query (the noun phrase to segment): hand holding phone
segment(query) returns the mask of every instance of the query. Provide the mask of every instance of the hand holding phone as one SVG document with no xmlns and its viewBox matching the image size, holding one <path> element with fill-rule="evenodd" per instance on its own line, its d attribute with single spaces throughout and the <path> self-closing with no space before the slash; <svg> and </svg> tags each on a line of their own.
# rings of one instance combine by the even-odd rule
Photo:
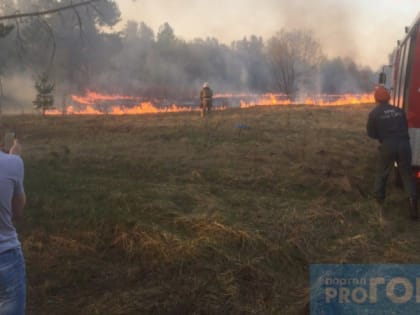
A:
<svg viewBox="0 0 420 315">
<path fill-rule="evenodd" d="M 3 150 L 8 153 L 10 152 L 10 150 L 13 146 L 15 144 L 16 136 L 15 132 L 6 132 L 4 138 L 4 145 Z"/>
<path fill-rule="evenodd" d="M 20 155 L 21 155 L 22 148 L 20 143 L 19 142 L 17 138 L 14 139 L 14 143 L 13 145 L 10 149 L 9 154 Z"/>
</svg>

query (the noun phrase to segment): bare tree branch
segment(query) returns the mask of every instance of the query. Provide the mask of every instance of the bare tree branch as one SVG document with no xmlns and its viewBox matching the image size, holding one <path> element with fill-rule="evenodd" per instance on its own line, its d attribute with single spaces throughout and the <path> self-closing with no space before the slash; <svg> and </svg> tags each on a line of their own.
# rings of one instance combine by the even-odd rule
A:
<svg viewBox="0 0 420 315">
<path fill-rule="evenodd" d="M 18 13 L 10 15 L 2 16 L 0 16 L 0 21 L 4 20 L 17 19 L 27 17 L 33 17 L 46 15 L 54 13 L 57 13 L 65 10 L 77 8 L 78 7 L 92 4 L 92 3 L 101 1 L 103 0 L 87 0 L 79 3 L 73 3 L 68 5 L 56 7 L 57 8 L 42 11 L 38 11 L 25 13 Z"/>
<path fill-rule="evenodd" d="M 79 13 L 76 9 L 77 8 L 72 8 L 74 9 L 74 13 L 77 19 L 79 28 L 80 36 L 80 37 L 82 41 L 85 36 L 84 35 L 82 20 L 81 17 Z"/>
<path fill-rule="evenodd" d="M 105 18 L 101 11 L 100 11 L 93 3 L 89 6 L 92 7 L 95 12 L 97 13 L 100 18 L 105 21 Z"/>
<path fill-rule="evenodd" d="M 49 73 L 49 71 L 53 63 L 54 57 L 55 57 L 56 47 L 56 43 L 54 33 L 51 27 L 46 20 L 45 20 L 40 17 L 39 16 L 40 21 L 45 25 L 45 27 L 48 31 L 52 40 L 52 50 L 49 62 L 47 73 Z"/>
<path fill-rule="evenodd" d="M 25 51 L 25 48 L 23 44 L 23 39 L 21 35 L 20 26 L 20 25 L 17 19 L 15 22 L 16 26 L 16 39 L 15 37 L 16 46 L 20 49 L 18 49 L 19 57 L 22 58 L 22 56 L 19 52 L 21 51 Z"/>
</svg>

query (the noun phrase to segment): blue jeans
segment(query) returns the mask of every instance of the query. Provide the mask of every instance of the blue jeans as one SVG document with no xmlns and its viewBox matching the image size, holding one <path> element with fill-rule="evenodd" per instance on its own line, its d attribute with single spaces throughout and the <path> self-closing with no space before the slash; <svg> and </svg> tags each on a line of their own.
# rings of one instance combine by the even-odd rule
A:
<svg viewBox="0 0 420 315">
<path fill-rule="evenodd" d="M 24 258 L 20 247 L 0 253 L 0 315 L 25 315 L 26 295 L 26 275 Z"/>
</svg>

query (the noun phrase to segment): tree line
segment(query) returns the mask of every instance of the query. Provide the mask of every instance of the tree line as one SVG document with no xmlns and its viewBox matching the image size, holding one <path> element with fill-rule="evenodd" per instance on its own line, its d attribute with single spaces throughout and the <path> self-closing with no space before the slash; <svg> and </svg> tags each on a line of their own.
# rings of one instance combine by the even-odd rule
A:
<svg viewBox="0 0 420 315">
<path fill-rule="evenodd" d="M 370 92 L 375 84 L 375 73 L 371 68 L 361 66 L 355 61 L 348 58 L 328 58 L 311 30 L 283 29 L 266 39 L 256 35 L 250 35 L 226 44 L 213 37 L 183 40 L 168 23 L 163 23 L 156 32 L 143 22 L 129 21 L 119 30 L 115 27 L 121 18 L 117 3 L 110 0 L 77 1 L 71 0 L 32 0 L 22 1 L 4 0 L 0 5 L 0 82 L 18 73 L 29 73 L 34 79 L 45 74 L 56 87 L 56 91 L 63 94 L 82 93 L 87 89 L 105 92 L 164 98 L 196 96 L 197 92 L 203 82 L 209 82 L 216 93 L 241 92 L 264 93 L 271 92 L 284 93 L 293 99 L 313 93 L 320 94 L 336 94 Z M 15 17 L 17 12 L 49 13 Z M 68 6 L 66 10 L 54 10 Z M 84 4 L 77 7 L 71 7 L 76 4 Z"/>
</svg>

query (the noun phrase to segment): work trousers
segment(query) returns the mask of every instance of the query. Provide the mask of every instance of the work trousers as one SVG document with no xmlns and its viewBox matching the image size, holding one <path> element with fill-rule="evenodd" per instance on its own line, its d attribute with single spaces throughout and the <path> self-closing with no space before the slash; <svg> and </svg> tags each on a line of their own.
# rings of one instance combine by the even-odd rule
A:
<svg viewBox="0 0 420 315">
<path fill-rule="evenodd" d="M 202 117 L 210 113 L 210 111 L 212 107 L 212 100 L 210 99 L 202 99 L 201 104 L 201 115 Z"/>
<path fill-rule="evenodd" d="M 374 190 L 374 196 L 377 200 L 382 201 L 385 199 L 386 193 L 386 186 L 388 177 L 394 166 L 394 163 L 397 162 L 399 172 L 406 196 L 410 198 L 416 198 L 416 184 L 412 173 L 411 160 L 411 149 L 409 140 L 405 139 L 389 139 L 382 142 L 379 148 L 379 154 L 375 179 Z"/>
</svg>

